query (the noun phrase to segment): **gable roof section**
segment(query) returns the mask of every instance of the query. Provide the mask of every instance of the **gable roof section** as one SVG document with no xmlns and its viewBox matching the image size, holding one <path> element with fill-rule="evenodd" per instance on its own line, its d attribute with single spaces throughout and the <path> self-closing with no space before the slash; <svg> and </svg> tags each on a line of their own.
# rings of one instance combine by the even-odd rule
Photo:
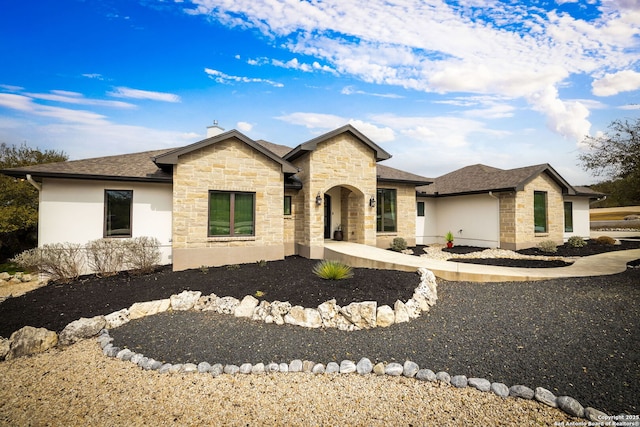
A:
<svg viewBox="0 0 640 427">
<path fill-rule="evenodd" d="M 434 180 L 427 178 L 383 165 L 378 164 L 376 165 L 377 171 L 377 182 L 391 182 L 411 184 L 418 186 L 430 185 Z"/>
<path fill-rule="evenodd" d="M 196 151 L 214 144 L 231 139 L 236 139 L 244 143 L 281 165 L 283 173 L 294 174 L 299 170 L 293 165 L 264 146 L 249 138 L 235 129 L 203 140 L 165 153 L 164 153 L 153 158 L 153 162 L 160 167 L 172 166 L 178 163 L 179 156 Z M 275 146 L 276 144 L 267 143 Z"/>
<path fill-rule="evenodd" d="M 23 177 L 29 174 L 35 177 L 64 178 L 100 180 L 159 182 L 172 183 L 172 174 L 161 170 L 152 162 L 152 158 L 172 150 L 166 149 L 127 154 L 44 164 L 14 168 L 0 171 L 6 175 L 16 177 Z"/>
<path fill-rule="evenodd" d="M 459 169 L 435 179 L 433 185 L 426 187 L 418 187 L 418 192 L 424 195 L 447 196 L 484 193 L 489 192 L 519 191 L 523 190 L 524 186 L 544 172 L 561 187 L 563 194 L 576 195 L 576 190 L 548 164 L 543 164 L 507 170 L 500 169 L 480 164 L 476 164 Z"/>
<path fill-rule="evenodd" d="M 282 157 L 286 160 L 291 161 L 307 153 L 316 149 L 318 144 L 344 133 L 350 133 L 363 143 L 371 148 L 375 153 L 376 161 L 379 161 L 388 159 L 392 156 L 351 125 L 346 125 L 317 137 L 299 145 Z"/>
</svg>

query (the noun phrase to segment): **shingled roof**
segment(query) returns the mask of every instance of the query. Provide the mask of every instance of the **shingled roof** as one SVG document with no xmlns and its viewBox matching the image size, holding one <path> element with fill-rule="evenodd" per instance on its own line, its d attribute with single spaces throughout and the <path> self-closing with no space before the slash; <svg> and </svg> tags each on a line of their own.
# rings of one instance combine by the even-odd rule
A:
<svg viewBox="0 0 640 427">
<path fill-rule="evenodd" d="M 439 196 L 446 196 L 485 193 L 490 192 L 519 191 L 523 190 L 525 185 L 542 173 L 548 174 L 562 189 L 563 194 L 576 195 L 575 189 L 567 182 L 548 164 L 542 164 L 507 170 L 500 169 L 480 164 L 476 164 L 459 169 L 435 179 L 433 185 L 416 188 L 419 194 Z"/>
<path fill-rule="evenodd" d="M 377 163 L 377 180 L 381 182 L 396 182 L 423 186 L 431 184 L 433 180 L 428 178 L 383 165 Z"/>
<path fill-rule="evenodd" d="M 172 149 L 165 149 L 128 154 L 69 161 L 44 164 L 14 168 L 0 171 L 6 175 L 16 177 L 23 177 L 28 174 L 37 177 L 71 178 L 80 179 L 129 181 L 162 182 L 171 183 L 172 179 L 171 173 L 164 172 L 153 163 L 152 158 L 168 152 Z"/>
</svg>

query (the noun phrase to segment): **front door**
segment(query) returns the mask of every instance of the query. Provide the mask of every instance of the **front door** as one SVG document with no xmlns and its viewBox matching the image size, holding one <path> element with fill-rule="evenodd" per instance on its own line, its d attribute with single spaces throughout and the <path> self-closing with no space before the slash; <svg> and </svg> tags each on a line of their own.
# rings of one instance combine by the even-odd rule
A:
<svg viewBox="0 0 640 427">
<path fill-rule="evenodd" d="M 331 196 L 325 194 L 324 197 L 324 239 L 331 239 Z"/>
</svg>

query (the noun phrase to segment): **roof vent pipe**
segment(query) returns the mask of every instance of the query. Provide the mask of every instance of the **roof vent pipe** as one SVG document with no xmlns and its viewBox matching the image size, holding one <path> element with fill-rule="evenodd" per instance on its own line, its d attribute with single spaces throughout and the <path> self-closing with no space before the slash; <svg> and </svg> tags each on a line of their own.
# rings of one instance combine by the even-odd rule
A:
<svg viewBox="0 0 640 427">
<path fill-rule="evenodd" d="M 218 126 L 218 121 L 214 119 L 213 126 L 208 126 L 207 129 L 207 138 L 210 138 L 218 135 L 223 133 L 224 129 Z"/>
</svg>

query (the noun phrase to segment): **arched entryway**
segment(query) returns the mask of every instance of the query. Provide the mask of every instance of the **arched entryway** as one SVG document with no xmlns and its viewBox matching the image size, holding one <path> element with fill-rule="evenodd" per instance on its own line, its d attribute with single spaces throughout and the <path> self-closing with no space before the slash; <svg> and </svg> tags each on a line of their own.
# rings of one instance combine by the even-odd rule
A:
<svg viewBox="0 0 640 427">
<path fill-rule="evenodd" d="M 328 189 L 324 194 L 324 239 L 332 239 L 335 232 L 339 227 L 342 231 L 343 240 L 358 243 L 365 243 L 365 213 L 366 205 L 364 193 L 355 187 L 348 185 L 340 185 Z"/>
</svg>

